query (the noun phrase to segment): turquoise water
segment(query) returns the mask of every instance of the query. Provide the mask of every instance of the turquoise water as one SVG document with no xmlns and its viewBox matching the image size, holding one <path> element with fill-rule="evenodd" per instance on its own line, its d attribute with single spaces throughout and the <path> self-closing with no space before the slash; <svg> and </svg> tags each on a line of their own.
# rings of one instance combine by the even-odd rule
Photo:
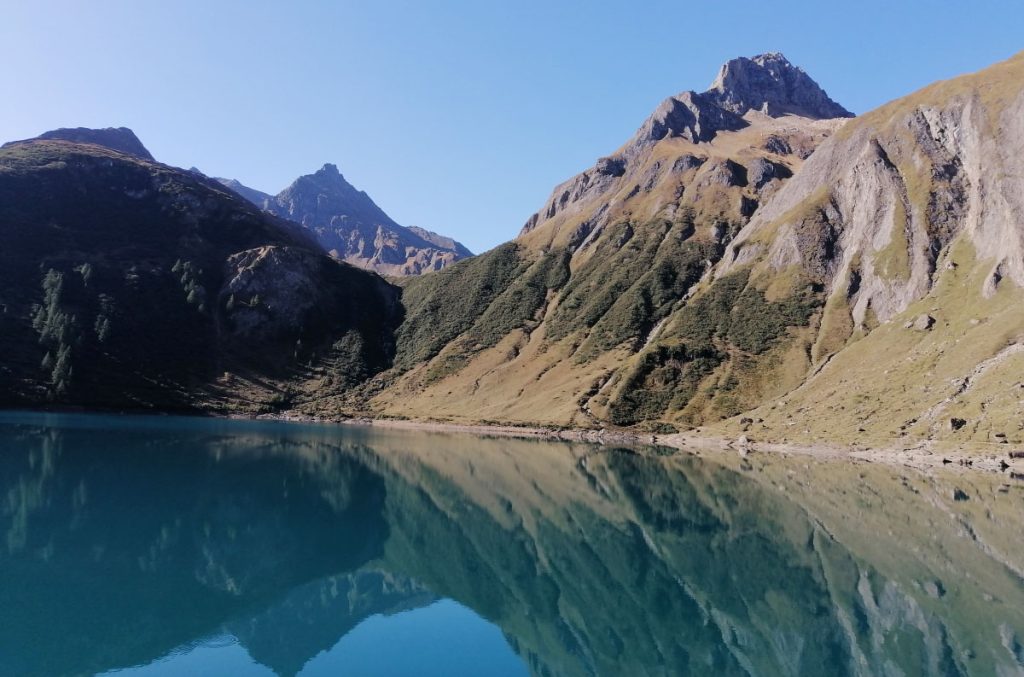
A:
<svg viewBox="0 0 1024 677">
<path fill-rule="evenodd" d="M 920 475 L 894 468 L 755 456 L 745 459 L 573 444 L 336 426 L 178 418 L 0 413 L 0 675 L 773 675 L 1024 675 L 1024 490 L 1019 482 L 995 475 Z"/>
</svg>

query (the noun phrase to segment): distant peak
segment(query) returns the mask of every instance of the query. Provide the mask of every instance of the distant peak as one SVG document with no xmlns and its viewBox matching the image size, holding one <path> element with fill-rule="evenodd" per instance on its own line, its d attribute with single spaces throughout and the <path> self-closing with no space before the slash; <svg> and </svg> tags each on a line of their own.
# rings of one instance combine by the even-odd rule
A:
<svg viewBox="0 0 1024 677">
<path fill-rule="evenodd" d="M 335 164 L 331 163 L 325 163 L 320 170 L 316 173 L 320 175 L 331 176 L 342 176 L 338 168 Z"/>
<path fill-rule="evenodd" d="M 792 64 L 781 52 L 768 52 L 752 57 L 741 57 L 733 59 L 722 65 L 715 80 L 705 94 L 714 99 L 716 104 L 740 116 L 751 110 L 757 110 L 774 117 L 790 114 L 816 119 L 824 119 L 854 116 L 849 111 L 831 99 L 823 89 L 801 68 Z"/>
<path fill-rule="evenodd" d="M 782 52 L 772 51 L 773 52 L 768 52 L 752 57 L 750 60 L 761 65 L 771 62 L 777 62 L 788 66 L 792 66 L 791 62 L 786 58 Z"/>
<path fill-rule="evenodd" d="M 131 129 L 125 127 L 96 129 L 80 127 L 78 128 L 62 128 L 46 132 L 32 140 L 61 140 L 76 143 L 81 143 L 97 145 L 119 152 L 135 156 L 152 162 L 154 158 Z"/>
</svg>

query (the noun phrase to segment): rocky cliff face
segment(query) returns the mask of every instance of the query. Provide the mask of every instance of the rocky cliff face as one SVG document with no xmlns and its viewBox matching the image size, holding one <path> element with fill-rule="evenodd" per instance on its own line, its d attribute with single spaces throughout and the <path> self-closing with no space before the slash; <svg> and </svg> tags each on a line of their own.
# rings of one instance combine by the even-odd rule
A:
<svg viewBox="0 0 1024 677">
<path fill-rule="evenodd" d="M 231 179 L 217 179 L 222 183 L 258 206 L 284 218 L 300 224 L 309 230 L 323 248 L 336 258 L 356 266 L 389 275 L 412 275 L 439 270 L 460 259 L 472 256 L 470 251 L 454 240 L 420 228 L 407 228 L 396 223 L 364 192 L 353 188 L 333 164 L 325 164 L 319 171 L 301 177 L 276 196 L 270 196 Z"/>
<path fill-rule="evenodd" d="M 740 115 L 752 110 L 759 111 L 771 116 L 794 115 L 815 119 L 854 117 L 851 113 L 830 98 L 823 89 L 800 68 L 793 65 L 781 53 L 773 52 L 749 58 L 741 57 L 730 61 L 723 65 L 713 83 L 705 95 L 722 108 Z"/>
<path fill-rule="evenodd" d="M 799 172 L 735 239 L 716 274 L 720 280 L 744 268 L 766 283 L 795 270 L 822 288 L 823 309 L 811 340 L 812 367 L 784 405 L 769 412 L 767 435 L 778 435 L 782 416 L 799 422 L 796 437 L 880 435 L 899 441 L 944 438 L 997 443 L 1018 440 L 1023 436 L 1013 419 L 1017 406 L 1011 384 L 1002 383 L 999 375 L 1016 369 L 1021 360 L 1024 326 L 1015 310 L 1024 284 L 1024 259 L 1021 186 L 1024 179 L 1024 57 L 1018 56 L 979 73 L 934 85 L 855 120 L 821 146 Z"/>
<path fill-rule="evenodd" d="M 595 166 L 557 187 L 544 207 L 526 222 L 519 239 L 532 242 L 561 242 L 577 240 L 626 215 L 650 219 L 687 202 L 700 212 L 744 223 L 760 203 L 777 185 L 764 190 L 773 179 L 785 179 L 849 113 L 829 99 L 813 80 L 778 54 L 735 60 L 723 66 L 713 88 L 703 93 L 688 91 L 666 99 L 616 153 L 598 160 Z M 547 235 L 531 235 L 536 231 L 547 231 Z M 748 73 L 748 77 L 728 73 Z"/>
</svg>

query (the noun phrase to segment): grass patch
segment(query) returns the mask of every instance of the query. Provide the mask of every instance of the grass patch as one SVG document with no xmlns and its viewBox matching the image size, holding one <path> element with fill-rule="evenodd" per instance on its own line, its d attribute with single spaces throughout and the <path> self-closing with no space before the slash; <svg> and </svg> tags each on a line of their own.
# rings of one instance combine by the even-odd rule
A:
<svg viewBox="0 0 1024 677">
<path fill-rule="evenodd" d="M 642 421 L 660 418 L 670 412 L 683 410 L 695 396 L 704 380 L 725 364 L 732 365 L 731 375 L 727 373 L 716 387 L 726 395 L 724 401 L 744 402 L 743 375 L 756 373 L 764 360 L 761 356 L 782 342 L 791 327 L 806 325 L 821 303 L 821 290 L 811 283 L 798 284 L 791 295 L 775 301 L 768 301 L 763 292 L 750 283 L 750 270 L 742 270 L 720 278 L 704 293 L 683 307 L 657 343 L 641 354 L 624 379 L 610 408 L 612 421 L 619 425 L 631 425 Z"/>
</svg>

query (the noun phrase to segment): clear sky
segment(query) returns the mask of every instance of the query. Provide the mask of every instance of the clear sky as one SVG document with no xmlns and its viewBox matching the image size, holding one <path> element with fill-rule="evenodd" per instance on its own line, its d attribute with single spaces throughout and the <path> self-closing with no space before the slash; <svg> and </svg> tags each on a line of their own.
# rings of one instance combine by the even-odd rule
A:
<svg viewBox="0 0 1024 677">
<path fill-rule="evenodd" d="M 449 0 L 270 1 L 167 0 L 0 0 L 0 138 L 25 138 L 59 126 L 131 126 L 159 161 L 237 179 L 266 192 L 277 192 L 296 178 L 330 161 L 400 223 L 426 227 L 455 237 L 478 253 L 514 236 L 528 216 L 541 206 L 555 184 L 586 168 L 624 142 L 663 98 L 686 89 L 706 89 L 723 60 L 779 50 L 814 77 L 836 100 L 858 114 L 934 81 L 978 69 L 1024 49 L 1024 2 L 921 0 L 665 2 Z"/>
</svg>

